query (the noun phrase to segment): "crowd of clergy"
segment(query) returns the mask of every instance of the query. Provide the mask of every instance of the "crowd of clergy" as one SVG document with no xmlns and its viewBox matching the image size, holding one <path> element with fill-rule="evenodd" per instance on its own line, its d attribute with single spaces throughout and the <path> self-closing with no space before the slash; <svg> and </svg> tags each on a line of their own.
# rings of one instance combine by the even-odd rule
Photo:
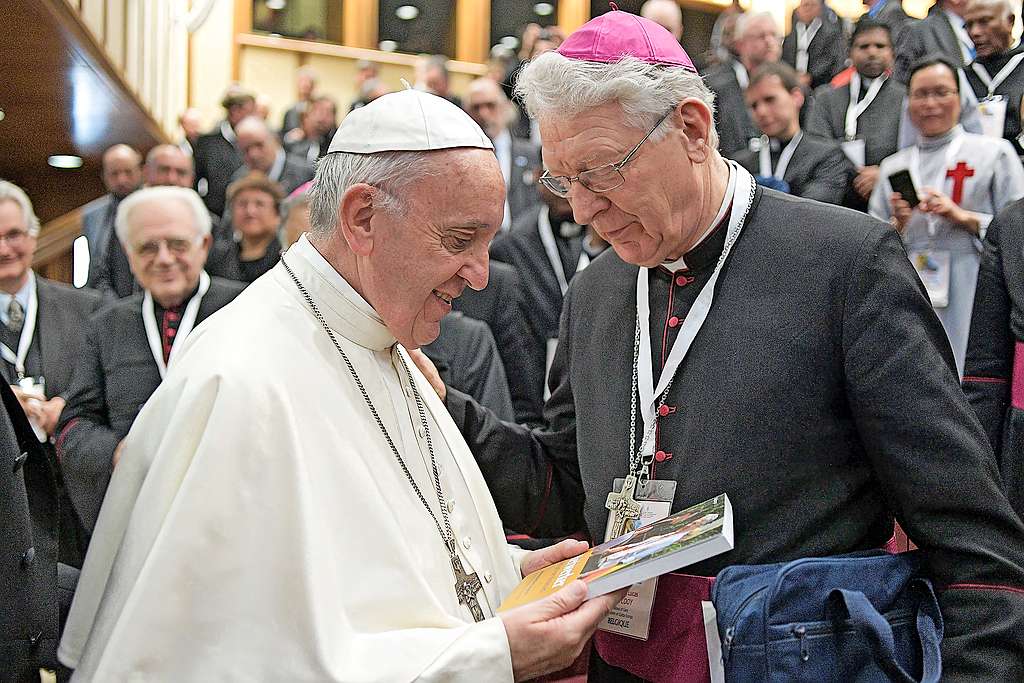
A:
<svg viewBox="0 0 1024 683">
<path fill-rule="evenodd" d="M 701 142 L 718 147 L 731 194 L 741 168 L 770 193 L 755 202 L 749 222 L 782 222 L 776 242 L 749 226 L 744 241 L 765 245 L 751 262 L 741 240 L 720 284 L 722 307 L 738 296 L 733 327 L 711 319 L 673 390 L 685 393 L 660 407 L 651 474 L 691 482 L 689 505 L 728 488 L 724 468 L 743 481 L 740 511 L 759 511 L 736 541 L 743 563 L 851 549 L 890 534 L 893 514 L 870 517 L 887 504 L 915 542 L 935 553 L 947 584 L 1014 584 L 1024 571 L 1000 575 L 999 563 L 978 559 L 989 550 L 957 550 L 947 536 L 976 534 L 996 544 L 1016 534 L 1024 514 L 1024 47 L 1014 37 L 1016 10 L 1008 0 L 938 0 L 924 20 L 907 17 L 899 0 L 865 1 L 865 15 L 850 23 L 821 0 L 800 0 L 785 37 L 771 14 L 727 9 L 716 26 L 712 48 L 695 63 L 714 103 Z M 166 377 L 178 377 L 134 448 L 164 456 L 170 432 L 193 442 L 193 461 L 220 459 L 240 471 L 191 490 L 199 511 L 204 497 L 242 497 L 253 469 L 270 468 L 283 482 L 297 478 L 267 460 L 268 445 L 301 450 L 302 437 L 271 431 L 292 408 L 284 399 L 326 404 L 316 364 L 295 362 L 287 378 L 271 364 L 251 368 L 268 382 L 295 382 L 284 394 L 251 382 L 232 384 L 217 373 L 241 362 L 230 357 L 257 342 L 290 357 L 305 355 L 303 336 L 260 328 L 292 326 L 301 300 L 291 310 L 276 299 L 283 287 L 324 307 L 323 327 L 347 316 L 387 318 L 344 284 L 355 285 L 309 234 L 340 197 L 314 187 L 328 173 L 360 173 L 357 163 L 334 167 L 328 161 L 363 153 L 344 137 L 345 122 L 389 93 L 372 63 L 360 63 L 356 100 L 339 116 L 337 100 L 304 67 L 296 75 L 297 100 L 279 123 L 266 118 L 266 103 L 257 94 L 233 85 L 222 98 L 224 117 L 205 132 L 196 110 L 181 114 L 182 140 L 147 150 L 110 146 L 101 159 L 106 194 L 81 215 L 89 269 L 84 287 L 57 283 L 31 269 L 40 228 L 29 195 L 0 180 L 0 370 L 14 394 L 3 392 L 11 424 L 0 425 L 25 490 L 42 484 L 25 444 L 34 438 L 56 476 L 51 506 L 13 496 L 0 503 L 6 519 L 23 515 L 29 531 L 5 534 L 0 680 L 31 680 L 30 669 L 72 671 L 55 660 L 61 630 L 89 547 L 114 567 L 159 588 L 185 579 L 131 556 L 148 550 L 121 543 L 141 531 L 112 521 L 120 503 L 106 496 L 114 472 L 133 454 L 126 436 Z M 444 58 L 426 58 L 417 67 L 416 90 L 458 106 L 486 136 L 480 142 L 423 149 L 494 149 L 504 200 L 480 271 L 457 291 L 440 289 L 439 334 L 404 338 L 389 327 L 343 335 L 374 352 L 348 365 L 367 373 L 373 362 L 398 368 L 393 385 L 369 379 L 363 395 L 391 395 L 377 418 L 382 431 L 400 405 L 410 407 L 410 428 L 398 426 L 395 452 L 413 448 L 428 427 L 424 404 L 436 433 L 429 457 L 475 460 L 486 486 L 466 475 L 462 497 L 478 500 L 489 488 L 502 535 L 525 549 L 551 547 L 559 538 L 603 540 L 605 491 L 623 463 L 603 463 L 594 453 L 632 451 L 619 442 L 630 402 L 608 392 L 608 382 L 628 382 L 640 288 L 627 264 L 649 265 L 615 241 L 630 227 L 591 224 L 602 189 L 573 147 L 579 130 L 541 125 L 527 89 L 560 83 L 535 72 L 524 90 L 513 90 L 523 71 L 565 39 L 557 31 L 527 29 L 521 53 L 459 93 L 450 92 Z M 321 613 L 306 604 L 308 622 L 297 617 L 294 637 L 307 643 L 245 642 L 246 623 L 238 623 L 237 652 L 264 649 L 270 658 L 308 658 L 324 667 L 281 669 L 306 680 L 400 680 L 372 674 L 374 662 L 398 675 L 469 681 L 489 667 L 511 670 L 476 680 L 542 674 L 570 663 L 554 658 L 530 668 L 519 652 L 509 623 L 506 649 L 440 618 L 441 606 L 422 607 L 418 584 L 396 589 L 425 620 L 450 634 L 410 636 L 415 657 L 389 662 L 402 641 L 355 639 L 333 664 L 306 651 L 327 647 L 331 633 L 306 630 Z M 636 323 L 637 348 L 653 359 L 655 379 L 704 286 L 714 287 L 727 230 L 711 229 L 683 257 L 651 269 L 649 330 Z M 78 611 L 103 631 L 85 680 L 118 680 L 120 658 L 143 636 L 124 633 L 103 605 L 153 599 L 90 583 Z M 1021 680 L 1024 658 L 990 649 L 991 641 L 947 621 L 959 649 L 950 656 L 950 680 Z M 465 564 L 477 568 L 486 600 L 511 580 L 469 543 L 494 544 L 486 510 L 477 529 L 456 495 L 436 503 Z M 280 539 L 279 530 L 334 536 L 330 519 L 302 525 L 254 514 L 247 542 L 263 534 L 276 553 L 319 554 L 315 538 Z M 976 502 L 969 514 L 915 499 L 945 466 L 966 482 L 962 492 L 977 497 L 1004 495 L 1010 506 Z M 643 680 L 656 674 L 615 657 L 615 648 L 597 638 L 589 674 L 597 680 Z M 642 13 L 679 41 L 684 29 L 678 3 L 648 0 Z M 850 459 L 894 440 L 894 461 L 840 482 Z M 840 328 L 813 307 L 850 289 L 863 296 Z M 161 497 L 166 489 L 136 473 L 162 520 L 199 514 Z M 935 367 L 885 367 L 885 374 L 919 382 L 920 394 L 885 395 L 878 365 L 931 362 Z M 963 462 L 921 465 L 913 459 L 927 447 L 943 445 L 971 454 Z M 185 543 L 198 575 L 221 538 L 207 528 L 203 542 Z M 624 134 L 616 174 L 657 140 Z M 213 436 L 201 426 L 233 411 L 247 433 Z M 315 465 L 297 468 L 305 482 L 280 487 L 326 487 L 336 479 Z M 914 305 L 894 282 L 910 276 L 930 310 L 906 314 Z M 423 278 L 417 260 L 403 260 L 397 246 L 392 269 L 406 273 L 410 288 Z M 247 567 L 228 562 L 207 570 L 232 574 L 233 591 L 247 586 Z M 773 463 L 753 462 L 767 441 L 794 451 Z M 749 268 L 762 291 L 737 294 L 727 288 Z M 173 373 L 187 336 L 195 370 L 188 378 Z M 192 476 L 185 468 L 150 460 L 177 487 Z M 359 535 L 367 547 L 396 530 L 369 522 Z M 992 461 L 994 490 L 962 472 Z M 855 406 L 831 427 L 819 413 L 838 402 Z M 469 448 L 454 445 L 436 411 L 446 411 Z M 984 608 L 1024 611 L 1023 592 Z M 781 504 L 817 488 L 822 499 L 803 508 Z M 434 512 L 419 528 L 424 536 L 446 535 Z M 351 429 L 381 440 L 371 414 Z M 945 433 L 909 428 L 905 420 L 945 423 Z M 433 501 L 429 467 L 410 466 Z M 972 442 L 960 418 L 980 423 L 984 441 Z M 177 658 L 202 645 L 175 635 Z M 1010 536 L 987 535 L 969 521 L 985 520 Z M 408 357 L 389 350 L 396 340 L 425 354 Z M 293 579 L 320 586 L 322 567 Z M 1021 620 L 990 637 L 1019 638 Z M 864 514 L 853 533 L 838 512 Z M 430 181 L 396 159 L 392 171 Z M 873 261 L 864 257 L 856 240 L 873 240 Z M 385 627 L 351 617 L 363 634 Z M 945 604 L 975 616 L 964 597 Z M 429 382 L 415 388 L 410 360 Z M 885 423 L 884 409 L 905 415 L 904 422 Z M 405 516 L 424 516 L 414 496 Z M 164 616 L 188 620 L 186 606 Z M 313 603 L 331 592 L 298 594 Z M 294 504 L 286 494 L 275 499 L 284 509 Z"/>
</svg>

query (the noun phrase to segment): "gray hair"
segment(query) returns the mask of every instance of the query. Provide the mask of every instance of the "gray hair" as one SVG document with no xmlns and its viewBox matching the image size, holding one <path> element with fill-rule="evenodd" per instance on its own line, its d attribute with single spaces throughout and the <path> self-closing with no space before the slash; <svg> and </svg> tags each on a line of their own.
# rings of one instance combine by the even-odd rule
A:
<svg viewBox="0 0 1024 683">
<path fill-rule="evenodd" d="M 770 21 L 776 33 L 779 33 L 778 25 L 774 16 L 769 12 L 764 11 L 760 12 L 746 12 L 741 14 L 737 17 L 734 29 L 734 40 L 738 40 L 742 39 L 745 33 L 751 26 L 759 21 L 766 19 Z"/>
<path fill-rule="evenodd" d="M 341 199 L 347 190 L 356 184 L 367 184 L 377 189 L 374 198 L 374 206 L 390 214 L 404 214 L 409 206 L 402 195 L 410 185 L 434 173 L 433 165 L 427 159 L 428 151 L 400 151 L 360 154 L 337 152 L 326 154 L 318 163 L 313 185 L 309 191 L 310 201 L 310 224 L 313 235 L 324 236 L 332 232 L 337 226 Z"/>
<path fill-rule="evenodd" d="M 606 104 L 615 103 L 620 105 L 628 120 L 635 122 L 635 128 L 649 128 L 670 109 L 685 99 L 697 98 L 714 113 L 714 96 L 697 73 L 680 67 L 654 65 L 632 57 L 624 57 L 617 62 L 609 64 L 569 59 L 552 50 L 541 55 L 525 65 L 518 76 L 515 92 L 524 102 L 531 118 L 542 119 L 553 116 L 565 119 Z M 718 136 L 712 121 L 707 144 L 713 148 L 717 148 Z M 650 138 L 655 142 L 664 135 L 668 127 L 664 124 Z"/>
<path fill-rule="evenodd" d="M 1002 17 L 1011 16 L 1015 16 L 1015 11 L 1013 6 L 1009 0 L 972 0 L 967 4 L 967 8 L 971 8 L 978 6 L 994 9 L 1000 13 Z"/>
<path fill-rule="evenodd" d="M 210 234 L 212 225 L 209 213 L 199 196 L 193 189 L 174 186 L 147 187 L 137 190 L 122 200 L 118 206 L 115 221 L 115 231 L 120 242 L 127 247 L 127 241 L 132 227 L 131 216 L 136 209 L 145 204 L 175 201 L 180 202 L 190 209 L 193 215 L 193 224 L 198 234 L 203 237 Z"/>
<path fill-rule="evenodd" d="M 4 180 L 0 180 L 0 202 L 7 201 L 11 201 L 17 204 L 21 210 L 24 220 L 27 233 L 32 237 L 38 236 L 40 229 L 39 219 L 35 216 L 31 201 L 22 188 L 13 183 Z"/>
</svg>

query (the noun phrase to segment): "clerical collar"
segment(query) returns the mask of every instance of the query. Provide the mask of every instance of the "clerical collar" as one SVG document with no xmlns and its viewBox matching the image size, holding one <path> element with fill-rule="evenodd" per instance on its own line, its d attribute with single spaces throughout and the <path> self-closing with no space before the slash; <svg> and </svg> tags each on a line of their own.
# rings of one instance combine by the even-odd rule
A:
<svg viewBox="0 0 1024 683">
<path fill-rule="evenodd" d="M 175 306 L 164 308 L 154 297 L 153 302 L 155 314 L 159 318 L 165 311 L 172 311 L 180 314 L 191 300 L 197 293 L 199 289 L 198 281 L 196 286 L 182 302 Z"/>
<path fill-rule="evenodd" d="M 944 147 L 947 145 L 956 137 L 964 133 L 964 128 L 958 124 L 945 133 L 934 137 L 920 136 L 918 146 L 922 151 L 930 151 Z"/>
<path fill-rule="evenodd" d="M 35 286 L 35 278 L 33 270 L 29 269 L 27 279 L 20 289 L 13 295 L 6 292 L 0 292 L 0 320 L 6 325 L 8 322 L 8 310 L 12 299 L 16 299 L 21 306 L 23 311 L 27 311 L 29 305 L 30 293 Z"/>
<path fill-rule="evenodd" d="M 729 172 L 729 180 L 722 202 L 714 219 L 698 240 L 695 246 L 678 259 L 662 264 L 662 268 L 670 272 L 685 269 L 701 269 L 716 262 L 723 249 L 726 232 L 720 228 L 728 224 L 732 204 L 736 186 L 736 171 L 732 162 L 728 162 Z"/>
<path fill-rule="evenodd" d="M 227 120 L 221 121 L 220 132 L 224 138 L 233 145 L 236 145 L 237 137 L 232 127 Z"/>
<path fill-rule="evenodd" d="M 285 150 L 278 148 L 274 161 L 266 176 L 277 183 L 280 179 L 284 169 L 286 158 Z"/>
</svg>

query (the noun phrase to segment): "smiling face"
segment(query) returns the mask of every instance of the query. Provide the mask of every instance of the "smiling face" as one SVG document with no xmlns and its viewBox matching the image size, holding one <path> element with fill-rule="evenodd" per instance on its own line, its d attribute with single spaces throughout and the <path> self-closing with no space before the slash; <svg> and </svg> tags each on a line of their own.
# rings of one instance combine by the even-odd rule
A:
<svg viewBox="0 0 1024 683">
<path fill-rule="evenodd" d="M 431 153 L 438 172 L 408 186 L 406 194 L 407 212 L 391 214 L 377 209 L 370 219 L 372 249 L 368 256 L 357 259 L 362 293 L 398 341 L 408 348 L 416 348 L 434 341 L 440 333 L 440 321 L 452 308 L 451 301 L 462 293 L 466 286 L 479 290 L 486 286 L 488 278 L 488 245 L 502 223 L 504 202 L 504 183 L 494 152 L 481 149 L 457 149 Z"/>
<path fill-rule="evenodd" d="M 19 204 L 10 200 L 0 200 L 0 288 L 9 293 L 17 292 L 23 284 L 32 260 L 36 245 L 36 238 L 29 234 L 27 222 Z"/>
<path fill-rule="evenodd" d="M 961 109 L 956 76 L 945 64 L 935 64 L 918 70 L 912 75 L 908 88 L 909 114 L 912 123 L 924 136 L 933 137 L 944 134 L 953 128 L 958 122 Z"/>
<path fill-rule="evenodd" d="M 178 306 L 196 287 L 206 259 L 211 239 L 209 235 L 202 237 L 195 224 L 195 217 L 190 207 L 181 200 L 148 200 L 134 207 L 128 217 L 129 228 L 125 247 L 131 270 L 140 284 L 162 307 Z"/>
<path fill-rule="evenodd" d="M 890 32 L 883 28 L 875 28 L 861 32 L 853 39 L 850 48 L 850 57 L 857 72 L 863 77 L 872 79 L 880 76 L 886 71 L 892 68 L 894 57 L 890 36 Z"/>
<path fill-rule="evenodd" d="M 667 134 L 659 141 L 647 140 L 632 159 L 620 170 L 626 182 L 613 190 L 602 193 L 593 192 L 574 181 L 567 197 L 577 224 L 590 226 L 627 262 L 651 267 L 680 256 L 702 230 L 700 221 L 707 208 L 710 182 L 690 157 L 683 143 L 685 136 L 678 126 L 679 108 L 661 125 L 669 127 Z M 619 104 L 612 102 L 563 120 L 540 119 L 543 160 L 550 175 L 574 177 L 582 171 L 619 162 L 643 138 L 648 130 L 629 125 Z"/>
</svg>

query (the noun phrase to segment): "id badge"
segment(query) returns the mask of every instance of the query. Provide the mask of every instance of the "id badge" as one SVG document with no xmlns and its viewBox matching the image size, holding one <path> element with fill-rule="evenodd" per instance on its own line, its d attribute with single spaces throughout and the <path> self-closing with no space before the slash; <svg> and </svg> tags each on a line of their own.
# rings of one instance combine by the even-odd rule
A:
<svg viewBox="0 0 1024 683">
<path fill-rule="evenodd" d="M 985 136 L 995 138 L 1002 138 L 1004 130 L 1007 107 L 1007 101 L 1000 96 L 994 97 L 980 101 L 977 109 L 982 132 Z"/>
<path fill-rule="evenodd" d="M 854 139 L 852 140 L 846 140 L 841 143 L 842 150 L 846 156 L 858 171 L 865 166 L 866 152 L 866 144 L 864 139 Z"/>
<path fill-rule="evenodd" d="M 614 607 L 598 628 L 604 631 L 642 640 L 648 640 L 652 608 L 657 586 L 657 577 L 631 586 L 623 600 Z M 644 486 L 638 490 L 636 497 L 641 506 L 641 515 L 636 526 L 642 526 L 669 516 L 677 484 L 677 481 L 659 480 L 648 480 Z M 616 478 L 613 483 L 613 492 L 621 492 L 624 478 Z M 614 515 L 610 514 L 606 528 L 605 540 L 609 540 Z"/>
<path fill-rule="evenodd" d="M 909 256 L 921 280 L 925 287 L 934 308 L 946 308 L 949 304 L 949 294 L 951 267 L 951 251 L 920 250 L 910 252 Z"/>
</svg>

